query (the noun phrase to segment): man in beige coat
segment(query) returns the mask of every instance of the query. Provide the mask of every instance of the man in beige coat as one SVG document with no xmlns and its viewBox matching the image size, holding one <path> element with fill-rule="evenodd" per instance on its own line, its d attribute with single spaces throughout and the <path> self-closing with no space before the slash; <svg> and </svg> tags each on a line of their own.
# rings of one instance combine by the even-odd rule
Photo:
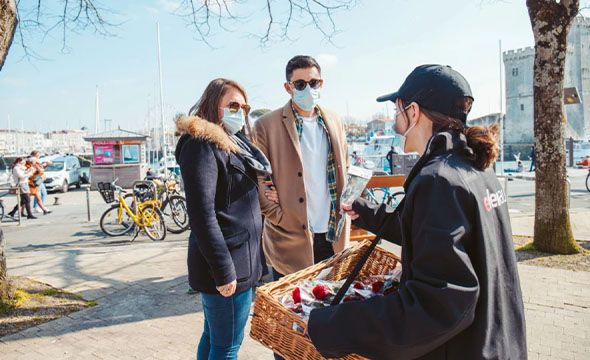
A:
<svg viewBox="0 0 590 360">
<path fill-rule="evenodd" d="M 259 178 L 259 194 L 262 213 L 265 217 L 263 233 L 263 246 L 267 260 L 273 268 L 273 279 L 301 270 L 328 257 L 348 246 L 349 222 L 338 239 L 334 238 L 335 227 L 340 218 L 340 197 L 345 181 L 349 158 L 347 152 L 346 137 L 342 123 L 337 114 L 317 105 L 322 84 L 320 65 L 310 56 L 296 56 L 287 63 L 285 88 L 292 98 L 285 106 L 270 113 L 256 121 L 254 128 L 256 143 L 270 161 L 273 171 L 271 187 L 263 178 Z M 277 191 L 269 191 L 273 186 Z"/>
</svg>

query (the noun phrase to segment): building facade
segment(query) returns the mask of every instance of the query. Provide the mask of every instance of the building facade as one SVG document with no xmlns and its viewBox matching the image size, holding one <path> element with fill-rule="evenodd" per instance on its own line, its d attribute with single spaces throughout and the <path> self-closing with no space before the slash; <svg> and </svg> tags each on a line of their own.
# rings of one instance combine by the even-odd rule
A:
<svg viewBox="0 0 590 360">
<path fill-rule="evenodd" d="M 534 48 L 528 47 L 523 49 L 511 50 L 503 53 L 503 59 L 505 67 L 506 105 L 505 144 L 514 147 L 530 146 L 534 141 L 534 126 L 533 74 L 534 56 Z M 568 45 L 565 69 L 565 87 L 576 87 L 581 99 L 581 104 L 569 104 L 565 106 L 567 123 L 566 130 L 566 137 L 581 140 L 590 138 L 590 18 L 576 17 L 568 35 Z"/>
<path fill-rule="evenodd" d="M 62 153 L 67 152 L 76 153 L 91 152 L 91 145 L 83 139 L 88 135 L 87 130 L 66 130 L 54 131 L 47 133 L 43 133 L 31 131 L 11 130 L 11 131 L 0 129 L 0 154 L 17 154 L 21 155 L 30 153 L 33 150 L 37 150 L 43 153 Z"/>
<path fill-rule="evenodd" d="M 500 113 L 493 113 L 486 115 L 476 118 L 467 120 L 467 126 L 489 126 L 495 123 L 499 123 L 500 121 Z"/>
<path fill-rule="evenodd" d="M 390 135 L 393 129 L 393 119 L 376 119 L 367 123 L 367 132 L 370 134 L 379 135 L 377 134 L 384 135 Z"/>
</svg>

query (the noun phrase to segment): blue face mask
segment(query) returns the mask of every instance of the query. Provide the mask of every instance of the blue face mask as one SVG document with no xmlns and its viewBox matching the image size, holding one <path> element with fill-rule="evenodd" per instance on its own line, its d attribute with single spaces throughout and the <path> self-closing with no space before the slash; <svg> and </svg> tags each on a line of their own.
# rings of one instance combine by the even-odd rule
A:
<svg viewBox="0 0 590 360">
<path fill-rule="evenodd" d="M 306 111 L 310 111 L 314 109 L 315 105 L 317 104 L 320 97 L 320 89 L 313 89 L 308 85 L 302 90 L 293 89 L 293 101 L 302 109 Z"/>
<path fill-rule="evenodd" d="M 224 112 L 222 119 L 221 118 L 222 122 L 226 130 L 232 135 L 240 131 L 245 124 L 245 120 L 244 115 L 242 109 L 234 113 L 230 112 L 230 108 L 223 108 Z"/>
</svg>

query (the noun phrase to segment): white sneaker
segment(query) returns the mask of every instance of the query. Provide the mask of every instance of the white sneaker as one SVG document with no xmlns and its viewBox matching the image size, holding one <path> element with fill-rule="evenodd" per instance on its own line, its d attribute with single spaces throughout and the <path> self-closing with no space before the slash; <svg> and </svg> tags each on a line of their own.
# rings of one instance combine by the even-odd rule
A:
<svg viewBox="0 0 590 360">
<path fill-rule="evenodd" d="M 37 207 L 33 209 L 33 212 L 36 213 L 41 213 L 42 211 L 38 208 Z"/>
</svg>

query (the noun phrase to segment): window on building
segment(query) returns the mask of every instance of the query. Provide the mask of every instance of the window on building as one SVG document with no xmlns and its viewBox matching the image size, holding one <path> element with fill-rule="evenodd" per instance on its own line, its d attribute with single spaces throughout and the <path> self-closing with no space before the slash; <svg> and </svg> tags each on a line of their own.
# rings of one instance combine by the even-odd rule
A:
<svg viewBox="0 0 590 360">
<path fill-rule="evenodd" d="M 518 76 L 518 68 L 512 68 L 512 76 L 514 77 Z"/>
<path fill-rule="evenodd" d="M 524 104 L 521 104 L 520 107 L 521 111 L 524 111 Z"/>
</svg>

